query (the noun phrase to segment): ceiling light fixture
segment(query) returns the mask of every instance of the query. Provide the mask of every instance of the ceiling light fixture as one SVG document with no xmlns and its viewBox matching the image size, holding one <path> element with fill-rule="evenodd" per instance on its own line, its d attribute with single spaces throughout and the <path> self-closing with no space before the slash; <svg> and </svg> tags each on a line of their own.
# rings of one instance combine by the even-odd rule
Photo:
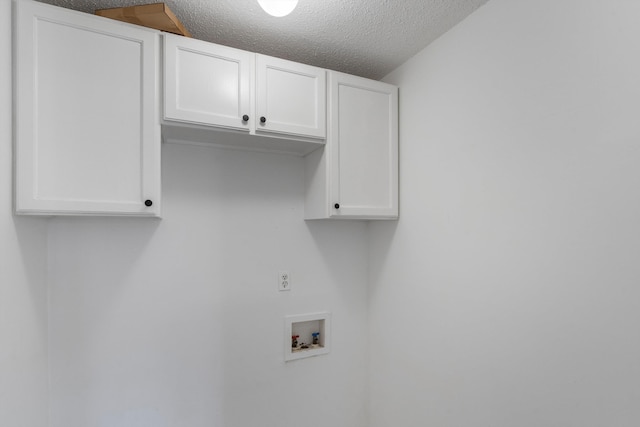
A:
<svg viewBox="0 0 640 427">
<path fill-rule="evenodd" d="M 297 5 L 298 0 L 258 0 L 258 2 L 264 11 L 273 16 L 278 17 L 282 17 L 287 15 L 293 11 Z"/>
</svg>

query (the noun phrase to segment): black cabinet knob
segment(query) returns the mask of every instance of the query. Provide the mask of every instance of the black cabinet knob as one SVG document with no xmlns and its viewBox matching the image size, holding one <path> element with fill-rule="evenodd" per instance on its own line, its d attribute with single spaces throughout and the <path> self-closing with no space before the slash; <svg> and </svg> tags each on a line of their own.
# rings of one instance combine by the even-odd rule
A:
<svg viewBox="0 0 640 427">
<path fill-rule="evenodd" d="M 340 204 L 339 203 L 335 203 L 334 206 L 335 209 L 339 209 L 340 208 Z"/>
<path fill-rule="evenodd" d="M 245 122 L 247 122 L 249 120 L 249 116 L 245 114 L 245 115 L 242 116 L 242 120 Z"/>
<path fill-rule="evenodd" d="M 153 202 L 150 200 L 145 200 L 144 205 L 145 203 L 145 206 L 149 207 L 153 205 Z"/>
<path fill-rule="evenodd" d="M 266 124 L 266 117 L 262 116 L 261 118 L 260 116 L 260 122 L 264 124 L 265 122 Z"/>
</svg>

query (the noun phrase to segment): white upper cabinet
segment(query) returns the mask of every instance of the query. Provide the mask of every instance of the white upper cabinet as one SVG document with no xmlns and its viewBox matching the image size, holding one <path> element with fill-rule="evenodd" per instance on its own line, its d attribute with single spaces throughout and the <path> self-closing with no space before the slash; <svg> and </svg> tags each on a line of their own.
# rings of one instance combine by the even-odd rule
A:
<svg viewBox="0 0 640 427">
<path fill-rule="evenodd" d="M 164 119 L 169 120 L 234 129 L 249 132 L 251 116 L 251 79 L 255 56 L 253 53 L 175 35 L 164 34 Z"/>
<path fill-rule="evenodd" d="M 396 219 L 398 214 L 398 88 L 384 83 L 169 34 L 164 34 L 164 115 L 160 111 L 160 33 L 154 30 L 27 0 L 14 1 L 15 9 L 15 204 L 17 214 L 68 215 L 115 215 L 160 216 L 160 160 L 161 134 L 166 141 L 215 144 L 305 156 L 305 218 Z"/>
<path fill-rule="evenodd" d="M 16 212 L 20 214 L 70 214 L 158 216 L 160 207 L 160 135 L 158 98 L 159 37 L 157 32 L 111 20 L 31 1 L 14 2 L 16 8 L 15 69 L 15 156 Z"/>
<path fill-rule="evenodd" d="M 329 72 L 329 132 L 325 149 L 309 154 L 306 159 L 306 194 L 305 219 L 334 218 L 377 219 L 394 219 L 398 217 L 398 94 L 397 87 L 380 82 L 335 72 Z"/>
<path fill-rule="evenodd" d="M 323 146 L 326 135 L 326 70 L 319 68 L 170 34 L 164 34 L 164 140 L 175 141 L 208 142 L 214 140 L 216 144 L 277 151 L 303 155 Z M 227 133 L 224 138 L 213 138 L 210 133 L 213 128 L 239 131 L 252 137 L 240 137 Z M 255 138 L 259 136 L 270 138 Z"/>
<path fill-rule="evenodd" d="M 257 54 L 256 66 L 256 131 L 290 134 L 324 139 L 326 135 L 326 70 L 281 59 Z"/>
</svg>

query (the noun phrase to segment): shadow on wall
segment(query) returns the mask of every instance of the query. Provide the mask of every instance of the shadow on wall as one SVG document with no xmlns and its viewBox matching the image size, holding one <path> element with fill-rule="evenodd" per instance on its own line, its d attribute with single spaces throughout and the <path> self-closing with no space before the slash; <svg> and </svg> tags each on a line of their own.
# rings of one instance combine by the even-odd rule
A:
<svg viewBox="0 0 640 427">
<path fill-rule="evenodd" d="M 111 284 L 123 283 L 123 279 L 130 273 L 145 251 L 161 223 L 160 219 L 138 218 L 104 217 L 59 217 L 51 220 L 48 233 L 49 243 L 49 268 L 56 278 L 58 283 L 68 286 L 72 284 L 81 291 L 85 282 Z M 59 264 L 67 268 L 60 269 Z M 79 268 L 68 268 L 74 265 Z"/>
<path fill-rule="evenodd" d="M 348 284 L 350 277 L 345 277 L 344 272 L 353 272 L 353 267 L 356 262 L 366 268 L 367 246 L 368 240 L 367 235 L 368 225 L 366 221 L 348 220 L 343 221 L 331 220 L 308 220 L 304 222 L 318 250 L 324 261 L 324 265 L 331 275 L 331 282 L 339 286 Z M 357 271 L 358 276 L 350 279 L 362 280 L 359 277 L 366 277 L 366 271 Z"/>
<path fill-rule="evenodd" d="M 375 279 L 380 277 L 386 265 L 388 255 L 391 250 L 393 243 L 397 236 L 400 218 L 399 220 L 393 221 L 378 221 L 369 225 L 368 248 L 368 258 L 369 266 L 368 270 L 369 284 L 369 291 L 370 297 L 376 290 L 378 281 Z"/>
<path fill-rule="evenodd" d="M 4 259 L 18 259 L 22 266 L 16 266 L 18 271 L 22 271 L 24 275 L 33 310 L 33 315 L 37 318 L 36 322 L 44 327 L 43 334 L 46 329 L 47 316 L 46 305 L 46 285 L 47 255 L 46 257 L 47 245 L 46 234 L 47 220 L 42 218 L 22 217 L 13 216 L 15 236 L 20 254 L 7 257 Z M 10 286 L 21 285 L 25 282 L 14 282 Z"/>
</svg>

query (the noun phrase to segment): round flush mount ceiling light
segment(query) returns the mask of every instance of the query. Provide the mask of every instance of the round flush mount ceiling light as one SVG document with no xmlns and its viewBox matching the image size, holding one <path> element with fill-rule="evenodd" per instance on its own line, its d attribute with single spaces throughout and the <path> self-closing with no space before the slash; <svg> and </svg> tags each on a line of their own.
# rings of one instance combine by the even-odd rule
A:
<svg viewBox="0 0 640 427">
<path fill-rule="evenodd" d="M 298 0 L 258 0 L 258 2 L 264 11 L 273 16 L 278 17 L 282 17 L 287 15 L 293 11 L 297 5 Z"/>
</svg>

